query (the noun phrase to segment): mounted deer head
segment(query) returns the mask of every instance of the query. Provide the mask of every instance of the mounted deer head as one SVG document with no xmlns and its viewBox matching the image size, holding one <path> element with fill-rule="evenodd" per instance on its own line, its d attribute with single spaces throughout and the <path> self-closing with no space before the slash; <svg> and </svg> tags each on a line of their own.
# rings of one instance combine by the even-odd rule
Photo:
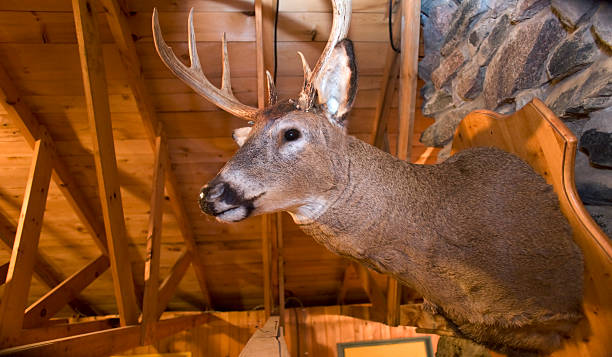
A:
<svg viewBox="0 0 612 357">
<path fill-rule="evenodd" d="M 338 161 L 330 157 L 330 153 L 337 152 L 338 141 L 343 141 L 347 117 L 355 98 L 357 87 L 357 74 L 352 42 L 345 38 L 350 22 L 351 6 L 350 1 L 333 1 L 333 25 L 330 37 L 321 56 L 312 70 L 300 52 L 305 76 L 303 86 L 297 99 L 277 103 L 275 86 L 268 72 L 269 105 L 262 110 L 242 104 L 234 96 L 231 89 L 229 64 L 225 34 L 222 38 L 223 70 L 221 90 L 211 84 L 203 73 L 197 53 L 192 9 L 189 16 L 189 50 L 191 61 L 190 68 L 184 65 L 165 42 L 160 31 L 157 10 L 153 11 L 153 29 L 155 45 L 161 58 L 171 71 L 197 92 L 222 109 L 238 117 L 254 123 L 253 127 L 246 127 L 235 130 L 232 136 L 240 148 L 233 158 L 212 181 L 203 188 L 200 194 L 200 206 L 203 212 L 216 216 L 220 221 L 238 221 L 254 215 L 283 210 L 312 213 L 325 205 L 328 195 L 323 194 L 337 185 Z"/>
<path fill-rule="evenodd" d="M 202 188 L 199 201 L 201 209 L 221 221 L 238 221 L 254 215 L 284 210 L 289 212 L 301 228 L 330 250 L 390 275 L 419 292 L 436 312 L 448 318 L 461 333 L 489 346 L 536 351 L 551 351 L 559 346 L 561 339 L 581 318 L 582 274 L 582 255 L 572 240 L 568 225 L 549 186 L 524 162 L 517 157 L 494 148 L 481 148 L 462 151 L 439 165 L 426 166 L 409 164 L 346 134 L 347 115 L 355 99 L 357 76 L 352 44 L 347 38 L 351 2 L 333 1 L 333 29 L 323 53 L 312 71 L 301 54 L 304 70 L 304 85 L 298 98 L 277 103 L 274 85 L 268 74 L 270 105 L 262 110 L 240 104 L 231 91 L 226 43 L 223 37 L 223 77 L 221 90 L 211 85 L 202 72 L 196 51 L 192 12 L 189 18 L 189 46 L 191 66 L 185 67 L 162 39 L 156 11 L 153 15 L 154 40 L 161 58 L 174 73 L 196 91 L 221 108 L 255 125 L 235 130 L 233 136 L 240 148 L 214 179 Z"/>
</svg>

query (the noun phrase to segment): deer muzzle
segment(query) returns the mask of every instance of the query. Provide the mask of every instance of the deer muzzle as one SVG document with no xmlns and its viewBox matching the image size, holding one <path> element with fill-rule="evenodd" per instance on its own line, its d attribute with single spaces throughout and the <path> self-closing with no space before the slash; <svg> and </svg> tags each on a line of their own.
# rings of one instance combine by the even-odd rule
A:
<svg viewBox="0 0 612 357">
<path fill-rule="evenodd" d="M 215 217 L 221 221 L 239 221 L 249 217 L 255 208 L 254 202 L 259 196 L 251 198 L 246 198 L 228 183 L 221 181 L 213 180 L 202 188 L 199 197 L 199 205 L 202 212 Z"/>
</svg>

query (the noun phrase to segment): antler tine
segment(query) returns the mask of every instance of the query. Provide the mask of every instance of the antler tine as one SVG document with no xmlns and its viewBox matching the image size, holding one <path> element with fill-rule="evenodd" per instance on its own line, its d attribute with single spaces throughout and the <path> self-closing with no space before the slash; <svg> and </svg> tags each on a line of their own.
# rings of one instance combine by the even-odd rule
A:
<svg viewBox="0 0 612 357">
<path fill-rule="evenodd" d="M 300 57 L 302 62 L 304 75 L 304 79 L 302 89 L 303 90 L 305 89 L 310 78 L 311 74 L 311 70 L 309 66 L 305 57 L 301 51 L 297 52 Z"/>
<path fill-rule="evenodd" d="M 278 97 L 277 92 L 274 81 L 272 76 L 268 70 L 266 70 L 267 81 L 268 87 L 268 95 L 269 93 L 268 100 L 268 105 L 273 105 L 277 103 Z"/>
<path fill-rule="evenodd" d="M 188 42 L 191 65 L 190 67 L 185 66 L 176 56 L 176 55 L 163 39 L 160 28 L 157 9 L 154 9 L 152 18 L 153 36 L 156 49 L 160 57 L 166 66 L 179 78 L 199 94 L 203 96 L 217 106 L 233 115 L 249 121 L 255 119 L 258 109 L 244 104 L 238 101 L 231 92 L 231 87 L 229 84 L 229 66 L 227 59 L 227 50 L 225 44 L 223 53 L 224 59 L 223 83 L 222 90 L 211 84 L 203 73 L 197 52 L 195 33 L 193 23 L 193 9 L 191 9 L 188 22 L 189 32 Z"/>
<path fill-rule="evenodd" d="M 314 85 L 317 78 L 324 69 L 329 59 L 334 48 L 338 42 L 346 37 L 350 25 L 351 9 L 351 0 L 332 0 L 333 23 L 330 36 L 322 54 L 313 69 L 298 99 L 298 106 L 303 110 L 307 110 L 312 107 L 314 96 Z"/>
<path fill-rule="evenodd" d="M 231 88 L 230 71 L 229 61 L 228 54 L 226 36 L 225 31 L 222 36 L 222 56 L 223 66 L 222 81 L 222 85 L 221 90 L 225 92 L 229 95 L 234 96 Z"/>
</svg>

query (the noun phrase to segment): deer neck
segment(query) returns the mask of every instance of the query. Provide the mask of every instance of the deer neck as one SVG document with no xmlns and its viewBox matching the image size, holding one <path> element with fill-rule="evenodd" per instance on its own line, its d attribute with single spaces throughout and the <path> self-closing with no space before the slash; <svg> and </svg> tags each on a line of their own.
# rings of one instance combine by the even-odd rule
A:
<svg viewBox="0 0 612 357">
<path fill-rule="evenodd" d="M 294 219 L 306 233 L 335 253 L 356 259 L 378 270 L 398 274 L 403 273 L 408 267 L 403 267 L 397 262 L 407 262 L 405 258 L 395 259 L 394 254 L 411 255 L 416 254 L 425 243 L 419 235 L 420 218 L 427 210 L 428 203 L 426 199 L 435 191 L 428 167 L 409 164 L 352 137 L 348 137 L 344 167 L 345 177 L 328 198 L 304 211 L 293 214 Z M 405 245 L 407 235 L 414 240 L 414 244 Z"/>
</svg>

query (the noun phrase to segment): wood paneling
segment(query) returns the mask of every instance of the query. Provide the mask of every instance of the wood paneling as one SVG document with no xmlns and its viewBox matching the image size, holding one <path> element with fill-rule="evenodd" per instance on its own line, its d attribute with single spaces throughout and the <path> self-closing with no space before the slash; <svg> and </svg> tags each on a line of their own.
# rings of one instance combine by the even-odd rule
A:
<svg viewBox="0 0 612 357">
<path fill-rule="evenodd" d="M 339 306 L 303 308 L 290 308 L 286 310 L 285 325 L 285 339 L 291 356 L 298 356 L 337 357 L 337 343 L 424 336 L 415 332 L 415 328 L 406 326 L 392 327 L 379 323 L 341 315 Z M 214 313 L 208 324 L 183 332 L 171 337 L 158 341 L 154 345 L 141 347 L 122 353 L 126 355 L 148 353 L 166 353 L 184 351 L 191 351 L 193 356 L 204 357 L 226 356 L 231 357 L 238 356 L 249 339 L 266 322 L 264 310 L 231 312 L 222 312 Z M 438 336 L 430 335 L 435 352 Z"/>
</svg>

